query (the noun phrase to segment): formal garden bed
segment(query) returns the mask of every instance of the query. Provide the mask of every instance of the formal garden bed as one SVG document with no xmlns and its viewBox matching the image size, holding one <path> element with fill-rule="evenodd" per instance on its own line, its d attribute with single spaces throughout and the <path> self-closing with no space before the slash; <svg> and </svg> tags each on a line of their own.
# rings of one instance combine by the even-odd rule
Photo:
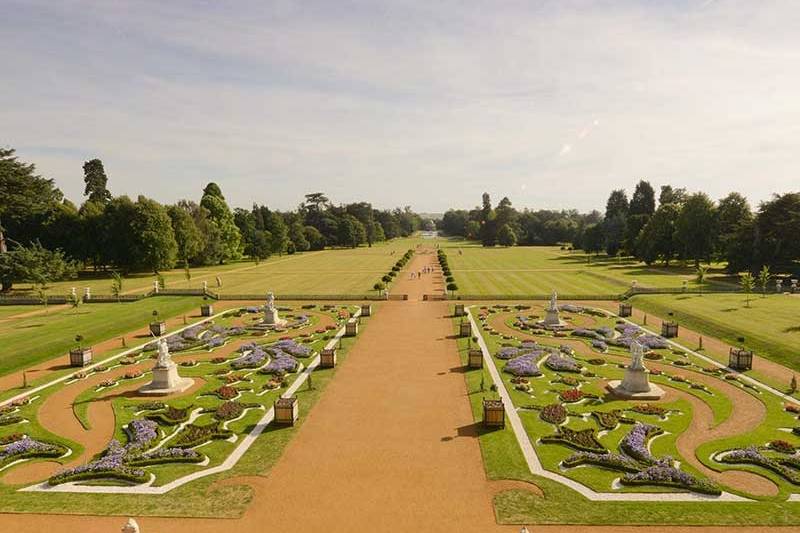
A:
<svg viewBox="0 0 800 533">
<path fill-rule="evenodd" d="M 675 348 L 663 338 L 609 315 L 580 306 L 558 307 L 568 327 L 558 333 L 534 326 L 545 314 L 537 305 L 523 310 L 519 306 L 502 304 L 475 306 L 470 309 L 502 379 L 543 467 L 601 492 L 682 491 L 718 496 L 722 490 L 738 493 L 737 487 L 726 487 L 710 479 L 678 453 L 677 438 L 689 429 L 693 408 L 687 398 L 692 397 L 710 406 L 715 427 L 733 415 L 735 408 L 731 399 L 720 391 L 730 384 L 766 405 L 769 415 L 751 432 L 701 443 L 693 460 L 712 470 L 736 469 L 748 463 L 748 471 L 761 466 L 770 480 L 779 484 L 780 497 L 784 498 L 792 491 L 798 462 L 795 450 L 800 447 L 799 422 L 800 408 L 790 404 L 792 412 L 785 411 L 782 400 L 724 368 L 719 368 L 685 350 Z M 630 357 L 629 348 L 634 340 L 643 346 L 651 382 L 680 392 L 656 403 L 621 400 L 606 395 L 605 382 L 621 379 Z M 726 442 L 749 442 L 759 445 L 762 459 L 746 461 L 736 454 L 716 455 L 732 449 Z"/>
<path fill-rule="evenodd" d="M 289 307 L 281 307 L 281 316 L 288 319 L 287 325 L 273 332 L 252 331 L 246 327 L 261 320 L 261 311 L 245 309 L 233 311 L 166 337 L 170 352 L 181 376 L 194 379 L 197 386 L 184 396 L 168 400 L 148 399 L 127 393 L 113 393 L 117 387 L 137 387 L 148 379 L 157 354 L 156 345 L 149 344 L 127 355 L 75 373 L 62 384 L 56 384 L 44 390 L 39 405 L 62 386 L 83 387 L 73 404 L 74 415 L 89 429 L 88 408 L 91 402 L 110 394 L 117 428 L 113 439 L 102 453 L 75 467 L 58 471 L 47 481 L 54 486 L 74 483 L 94 485 L 151 483 L 158 486 L 203 468 L 219 465 L 263 416 L 278 396 L 294 383 L 304 368 L 334 336 L 337 330 L 357 307 L 327 304 L 307 308 L 297 313 Z M 37 406 L 30 406 L 28 399 L 0 408 L 0 468 L 17 468 L 16 461 L 65 457 L 73 446 L 45 438 L 49 434 L 37 421 Z"/>
</svg>

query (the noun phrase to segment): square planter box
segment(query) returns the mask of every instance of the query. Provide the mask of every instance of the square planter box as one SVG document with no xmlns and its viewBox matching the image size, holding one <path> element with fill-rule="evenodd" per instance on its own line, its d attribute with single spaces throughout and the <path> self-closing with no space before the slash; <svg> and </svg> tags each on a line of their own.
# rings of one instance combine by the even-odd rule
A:
<svg viewBox="0 0 800 533">
<path fill-rule="evenodd" d="M 624 303 L 620 303 L 619 305 L 619 309 L 618 316 L 621 317 L 628 317 L 632 316 L 632 305 L 630 304 Z"/>
<path fill-rule="evenodd" d="M 729 368 L 741 371 L 751 370 L 752 368 L 753 351 L 731 347 L 729 353 Z"/>
<path fill-rule="evenodd" d="M 274 404 L 274 412 L 275 416 L 274 421 L 279 424 L 293 425 L 298 418 L 299 409 L 299 405 L 296 397 L 292 397 L 288 398 L 278 398 Z"/>
<path fill-rule="evenodd" d="M 455 306 L 454 315 L 458 317 L 464 316 L 466 315 L 465 308 L 464 304 L 455 304 Z"/>
<path fill-rule="evenodd" d="M 155 336 L 159 337 L 165 334 L 167 330 L 166 323 L 167 322 L 162 321 L 158 322 L 154 322 L 150 323 L 149 328 L 151 333 Z"/>
<path fill-rule="evenodd" d="M 209 304 L 205 305 L 201 305 L 201 316 L 205 317 L 209 317 L 213 315 L 213 306 Z"/>
<path fill-rule="evenodd" d="M 678 336 L 679 328 L 677 322 L 668 321 L 664 321 L 666 322 L 662 322 L 661 335 L 666 338 L 674 338 Z"/>
<path fill-rule="evenodd" d="M 330 349 L 322 349 L 320 356 L 320 368 L 331 368 L 335 367 L 337 360 L 337 353 L 335 347 Z"/>
<path fill-rule="evenodd" d="M 483 422 L 486 427 L 505 427 L 505 412 L 502 400 L 484 399 L 483 402 Z"/>
<path fill-rule="evenodd" d="M 483 352 L 479 349 L 470 349 L 468 353 L 468 368 L 483 368 Z"/>
<path fill-rule="evenodd" d="M 371 304 L 362 304 L 361 307 L 361 316 L 367 317 L 371 316 L 371 312 L 372 308 Z"/>
<path fill-rule="evenodd" d="M 93 354 L 91 346 L 86 348 L 79 348 L 70 350 L 69 354 L 70 358 L 70 366 L 75 367 L 84 367 L 92 362 Z"/>
<path fill-rule="evenodd" d="M 350 319 L 346 324 L 345 329 L 345 336 L 350 337 L 356 336 L 358 333 L 358 321 L 354 319 Z"/>
<path fill-rule="evenodd" d="M 459 334 L 460 337 L 472 337 L 472 329 L 470 321 L 464 321 L 460 323 Z"/>
</svg>

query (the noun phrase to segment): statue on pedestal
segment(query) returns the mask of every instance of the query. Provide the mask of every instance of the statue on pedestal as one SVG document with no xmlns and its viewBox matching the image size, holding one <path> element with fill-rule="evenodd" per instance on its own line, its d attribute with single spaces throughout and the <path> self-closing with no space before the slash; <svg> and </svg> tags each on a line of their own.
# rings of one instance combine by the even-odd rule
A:
<svg viewBox="0 0 800 533">
<path fill-rule="evenodd" d="M 167 342 L 165 338 L 163 338 L 158 341 L 158 350 L 159 352 L 156 367 L 159 368 L 168 368 L 174 364 L 171 359 Z"/>
</svg>

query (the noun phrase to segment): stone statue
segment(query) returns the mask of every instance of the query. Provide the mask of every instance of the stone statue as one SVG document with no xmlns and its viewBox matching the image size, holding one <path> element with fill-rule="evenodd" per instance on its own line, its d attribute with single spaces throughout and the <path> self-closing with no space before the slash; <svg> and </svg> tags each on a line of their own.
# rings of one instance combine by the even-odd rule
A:
<svg viewBox="0 0 800 533">
<path fill-rule="evenodd" d="M 631 358 L 631 363 L 629 367 L 634 370 L 644 369 L 643 360 L 644 353 L 644 349 L 642 345 L 635 340 L 631 342 L 630 348 Z"/>
<path fill-rule="evenodd" d="M 554 289 L 551 295 L 551 296 L 549 305 L 548 310 L 556 310 L 558 309 L 557 304 L 557 294 L 555 290 Z"/>
<path fill-rule="evenodd" d="M 268 292 L 267 295 L 267 309 L 272 312 L 275 308 L 275 307 L 274 303 L 275 299 L 273 292 Z"/>
<path fill-rule="evenodd" d="M 167 343 L 166 338 L 159 339 L 158 348 L 159 352 L 156 367 L 161 368 L 169 368 L 172 364 L 172 362 Z"/>
<path fill-rule="evenodd" d="M 133 518 L 129 518 L 125 526 L 121 530 L 122 533 L 140 533 L 140 529 L 138 524 Z"/>
</svg>

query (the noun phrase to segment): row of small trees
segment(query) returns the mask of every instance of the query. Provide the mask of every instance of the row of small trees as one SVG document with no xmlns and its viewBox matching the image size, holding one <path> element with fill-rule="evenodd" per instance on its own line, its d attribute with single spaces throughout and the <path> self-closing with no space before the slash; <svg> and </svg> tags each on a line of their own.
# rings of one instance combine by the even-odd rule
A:
<svg viewBox="0 0 800 533">
<path fill-rule="evenodd" d="M 372 288 L 378 292 L 385 290 L 388 286 L 405 266 L 413 255 L 413 250 L 409 249 L 404 254 L 395 264 L 387 274 L 383 275 L 380 281 L 376 282 Z"/>
</svg>

